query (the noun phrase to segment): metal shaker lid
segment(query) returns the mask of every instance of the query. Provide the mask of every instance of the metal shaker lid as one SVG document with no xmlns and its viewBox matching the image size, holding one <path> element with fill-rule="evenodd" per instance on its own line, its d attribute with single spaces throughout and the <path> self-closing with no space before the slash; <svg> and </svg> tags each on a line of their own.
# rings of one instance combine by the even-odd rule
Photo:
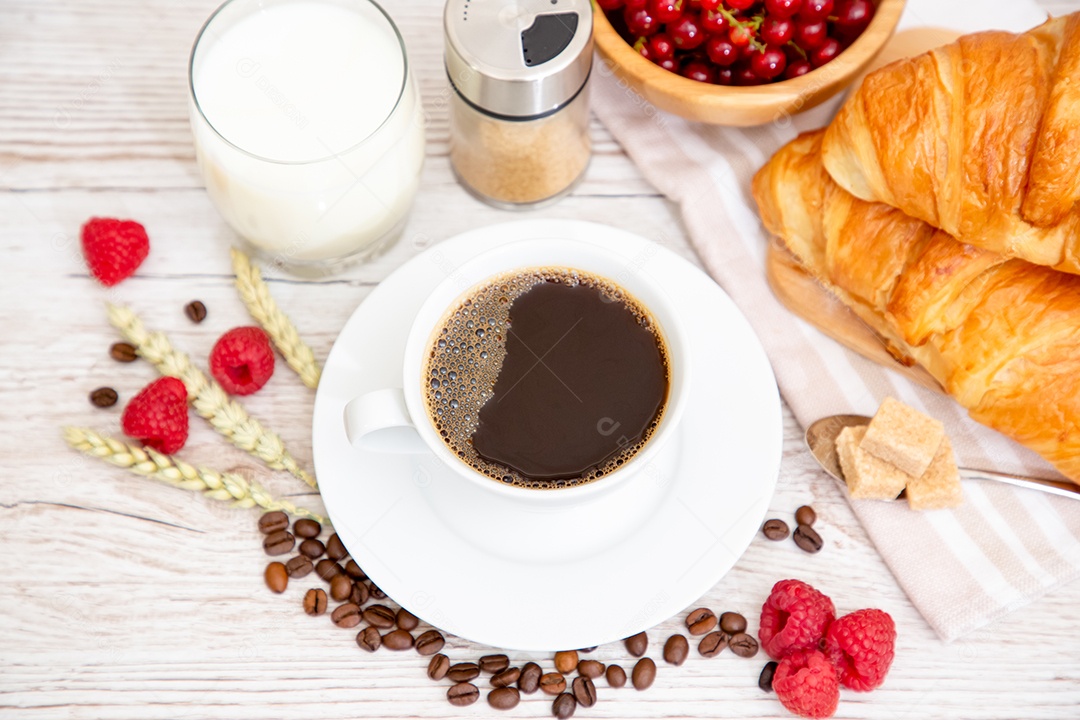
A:
<svg viewBox="0 0 1080 720">
<path fill-rule="evenodd" d="M 553 111 L 573 98 L 586 82 L 592 65 L 592 9 L 590 0 L 448 0 L 444 11 L 445 57 L 449 80 L 460 95 L 475 106 L 493 114 L 514 117 L 529 117 Z"/>
</svg>

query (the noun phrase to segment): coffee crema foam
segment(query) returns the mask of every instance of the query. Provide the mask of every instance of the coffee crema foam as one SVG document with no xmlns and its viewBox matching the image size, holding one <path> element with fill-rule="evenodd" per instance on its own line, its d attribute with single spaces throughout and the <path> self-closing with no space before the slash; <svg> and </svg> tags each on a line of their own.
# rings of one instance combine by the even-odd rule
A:
<svg viewBox="0 0 1080 720">
<path fill-rule="evenodd" d="M 478 426 L 480 410 L 493 396 L 495 385 L 507 355 L 506 340 L 510 327 L 510 313 L 514 301 L 538 285 L 548 283 L 595 288 L 607 302 L 620 302 L 637 320 L 640 325 L 654 335 L 670 383 L 670 364 L 668 350 L 656 323 L 649 312 L 626 291 L 610 280 L 577 269 L 558 267 L 541 267 L 518 270 L 493 277 L 469 292 L 448 311 L 429 341 L 423 379 L 425 402 L 430 420 L 450 450 L 473 469 L 498 482 L 529 489 L 557 489 L 586 484 L 613 472 L 635 456 L 646 444 L 662 420 L 666 401 L 638 441 L 623 447 L 603 463 L 580 477 L 555 480 L 538 480 L 480 457 L 472 445 L 472 437 Z"/>
</svg>

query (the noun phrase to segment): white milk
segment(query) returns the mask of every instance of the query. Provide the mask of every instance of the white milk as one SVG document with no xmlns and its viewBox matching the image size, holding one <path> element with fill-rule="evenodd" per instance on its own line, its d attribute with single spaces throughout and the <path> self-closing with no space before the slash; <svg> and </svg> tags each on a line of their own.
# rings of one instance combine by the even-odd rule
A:
<svg viewBox="0 0 1080 720">
<path fill-rule="evenodd" d="M 407 69 L 403 48 L 390 21 L 366 0 L 280 0 L 262 5 L 252 0 L 231 0 L 209 21 L 193 50 L 191 118 L 196 154 L 208 194 L 223 217 L 247 241 L 284 264 L 302 264 L 371 254 L 396 238 L 415 194 L 424 154 L 424 133 L 419 96 Z"/>
</svg>

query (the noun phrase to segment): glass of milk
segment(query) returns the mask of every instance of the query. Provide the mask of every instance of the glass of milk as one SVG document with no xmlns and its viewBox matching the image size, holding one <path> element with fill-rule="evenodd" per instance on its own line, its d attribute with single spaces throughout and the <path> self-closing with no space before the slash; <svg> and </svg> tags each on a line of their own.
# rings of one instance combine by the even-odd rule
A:
<svg viewBox="0 0 1080 720">
<path fill-rule="evenodd" d="M 198 163 L 209 197 L 226 221 L 264 260 L 303 274 L 326 273 L 350 261 L 371 258 L 399 238 L 418 186 L 424 154 L 424 124 L 419 96 L 408 65 L 404 43 L 394 23 L 380 6 L 370 0 L 228 0 L 206 21 L 193 46 L 189 67 L 190 117 Z"/>
</svg>

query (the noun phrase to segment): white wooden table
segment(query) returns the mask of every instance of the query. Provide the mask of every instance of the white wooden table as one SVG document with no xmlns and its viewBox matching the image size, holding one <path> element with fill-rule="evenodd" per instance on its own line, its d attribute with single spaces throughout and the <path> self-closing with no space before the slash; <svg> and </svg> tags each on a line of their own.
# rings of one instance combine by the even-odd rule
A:
<svg viewBox="0 0 1080 720">
<path fill-rule="evenodd" d="M 86 401 L 91 388 L 112 384 L 126 399 L 156 375 L 146 363 L 120 365 L 108 357 L 115 336 L 102 311 L 106 298 L 129 303 L 194 357 L 203 358 L 221 331 L 249 321 L 231 285 L 227 248 L 234 238 L 206 198 L 195 168 L 186 111 L 186 61 L 191 40 L 218 0 L 2 0 L 0 9 L 0 550 L 0 718 L 310 718 L 486 716 L 492 713 L 483 702 L 460 711 L 445 703 L 445 685 L 427 681 L 424 660 L 411 652 L 366 654 L 325 618 L 308 618 L 299 607 L 306 581 L 275 597 L 262 584 L 263 556 L 252 511 L 240 511 L 83 459 L 62 445 L 62 424 L 88 425 L 118 435 L 120 407 L 98 411 Z M 701 604 L 754 616 L 773 581 L 800 576 L 832 594 L 842 608 L 883 607 L 900 627 L 897 659 L 884 689 L 866 695 L 845 692 L 837 717 L 1077 718 L 1080 714 L 1080 582 L 950 647 L 940 643 L 901 592 L 833 483 L 816 469 L 800 442 L 801 430 L 786 412 L 784 461 L 771 512 L 786 517 L 800 504 L 814 504 L 828 548 L 816 557 L 760 538 Z M 474 201 L 455 184 L 448 166 L 441 36 L 441 4 L 435 0 L 386 0 L 405 36 L 429 114 L 428 153 L 420 196 L 402 241 L 384 258 L 325 281 L 275 280 L 271 289 L 323 358 L 341 325 L 372 287 L 414 253 L 452 234 L 509 217 Z M 765 655 L 746 662 L 728 654 L 708 661 L 693 654 L 682 668 L 662 667 L 650 691 L 598 689 L 602 702 L 577 717 L 788 717 L 778 702 L 755 686 Z M 595 156 L 584 184 L 557 206 L 521 217 L 569 217 L 610 223 L 661 240 L 693 260 L 675 209 L 648 185 L 602 127 L 594 123 Z M 148 226 L 154 249 L 137 276 L 108 292 L 88 278 L 78 247 L 78 227 L 91 215 L 133 217 Z M 283 368 L 264 390 L 244 402 L 310 467 L 309 426 L 314 394 Z M 256 465 L 194 418 L 185 456 L 219 469 Z M 319 508 L 319 498 L 288 476 L 259 473 L 273 492 Z M 527 695 L 511 716 L 549 716 L 550 698 Z M 198 297 L 211 312 L 201 327 L 187 322 L 182 306 Z M 445 651 L 455 659 L 475 658 L 483 649 L 453 638 Z M 650 631 L 653 656 L 681 617 Z M 599 648 L 595 657 L 614 662 L 627 660 L 621 645 Z M 1076 9 L 1080 2 L 1047 1 L 1052 12 Z"/>
</svg>

